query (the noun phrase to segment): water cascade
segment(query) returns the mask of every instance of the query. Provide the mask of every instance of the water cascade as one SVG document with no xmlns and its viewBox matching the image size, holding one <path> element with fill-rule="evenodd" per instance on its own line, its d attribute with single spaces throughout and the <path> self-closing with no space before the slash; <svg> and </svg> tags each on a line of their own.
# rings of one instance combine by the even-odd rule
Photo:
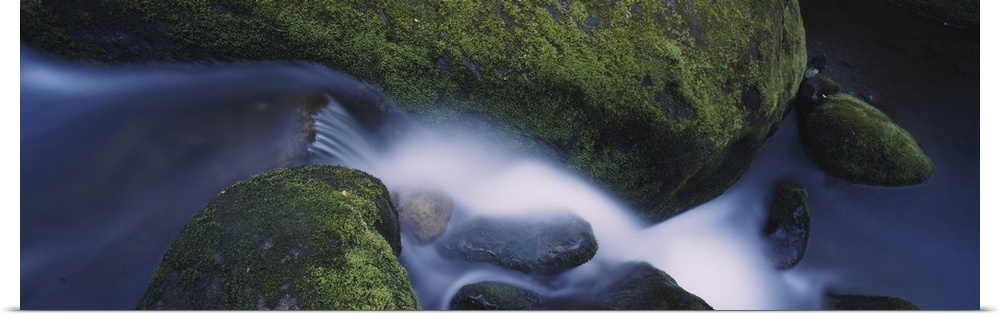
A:
<svg viewBox="0 0 1000 317">
<path fill-rule="evenodd" d="M 365 170 L 381 179 L 391 191 L 397 188 L 421 188 L 438 190 L 453 198 L 456 208 L 448 229 L 461 225 L 464 218 L 475 216 L 522 217 L 542 211 L 570 210 L 589 222 L 600 245 L 597 255 L 587 263 L 564 273 L 550 277 L 534 276 L 487 264 L 465 263 L 440 257 L 433 245 L 416 245 L 405 234 L 402 260 L 409 272 L 422 307 L 426 309 L 447 309 L 449 301 L 461 286 L 480 281 L 501 281 L 520 286 L 549 297 L 582 297 L 592 290 L 592 285 L 610 267 L 627 261 L 645 261 L 670 274 L 682 287 L 701 297 L 716 309 L 819 309 L 822 290 L 811 278 L 798 272 L 778 272 L 767 257 L 768 247 L 761 232 L 766 214 L 764 193 L 738 186 L 715 200 L 650 228 L 640 226 L 624 206 L 578 175 L 545 158 L 516 156 L 470 132 L 456 132 L 457 127 L 429 127 L 413 124 L 397 138 L 387 140 L 385 153 L 357 155 L 353 153 L 372 153 L 373 145 L 358 131 L 343 131 L 347 127 L 358 126 L 334 100 L 315 117 L 318 140 L 309 147 L 312 153 L 347 153 L 336 158 L 326 155 L 312 156 L 311 163 L 341 165 Z"/>
</svg>

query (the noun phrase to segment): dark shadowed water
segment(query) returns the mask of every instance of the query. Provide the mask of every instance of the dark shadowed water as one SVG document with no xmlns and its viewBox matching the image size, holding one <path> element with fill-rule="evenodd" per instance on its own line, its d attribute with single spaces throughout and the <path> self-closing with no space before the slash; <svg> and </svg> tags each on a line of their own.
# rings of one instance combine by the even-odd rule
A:
<svg viewBox="0 0 1000 317">
<path fill-rule="evenodd" d="M 833 285 L 834 289 L 849 292 L 895 295 L 912 301 L 925 309 L 979 309 L 980 235 L 980 31 L 955 29 L 911 14 L 884 1 L 854 0 L 802 0 L 801 4 L 809 54 L 828 54 L 828 68 L 824 74 L 840 83 L 843 89 L 871 99 L 873 103 L 913 135 L 935 164 L 936 172 L 925 184 L 908 188 L 874 190 L 814 176 L 812 182 L 803 182 L 809 190 L 814 229 L 802 267 L 846 271 L 842 281 Z M 787 149 L 796 157 L 802 156 L 797 150 Z"/>
<path fill-rule="evenodd" d="M 874 103 L 914 136 L 935 163 L 936 173 L 923 185 L 891 189 L 852 185 L 826 176 L 809 160 L 798 143 L 794 112 L 787 118 L 740 181 L 719 198 L 661 224 L 644 230 L 634 224 L 626 209 L 592 184 L 546 160 L 498 155 L 482 158 L 483 151 L 454 155 L 454 148 L 468 148 L 467 139 L 426 143 L 425 134 L 411 134 L 386 153 L 359 149 L 349 139 L 337 145 L 358 150 L 349 156 L 313 152 L 317 160 L 350 161 L 382 178 L 390 187 L 411 185 L 413 178 L 464 195 L 456 199 L 467 215 L 498 212 L 513 214 L 533 206 L 570 206 L 591 223 L 602 246 L 594 261 L 560 276 L 544 279 L 515 274 L 489 266 L 450 263 L 439 259 L 430 247 L 418 247 L 405 240 L 403 258 L 423 308 L 442 309 L 456 289 L 467 282 L 500 278 L 556 297 L 587 293 L 587 279 L 599 275 L 603 267 L 629 260 L 644 260 L 671 274 L 683 286 L 719 309 L 820 309 L 823 292 L 900 296 L 926 309 L 980 309 L 979 298 L 979 33 L 944 27 L 877 0 L 801 0 L 809 53 L 829 55 L 828 76 Z M 92 68 L 49 61 L 24 50 L 21 54 L 21 309 L 132 309 L 167 246 L 188 219 L 218 191 L 244 177 L 287 163 L 287 143 L 301 119 L 296 107 L 275 100 L 308 92 L 323 92 L 340 101 L 380 102 L 380 97 L 362 83 L 312 64 L 246 65 L 207 68 L 191 66 Z M 773 183 L 792 177 L 807 187 L 812 221 L 811 237 L 803 261 L 789 272 L 774 271 L 764 261 L 760 230 Z M 356 133 L 360 128 L 341 129 L 328 125 L 319 135 Z"/>
</svg>

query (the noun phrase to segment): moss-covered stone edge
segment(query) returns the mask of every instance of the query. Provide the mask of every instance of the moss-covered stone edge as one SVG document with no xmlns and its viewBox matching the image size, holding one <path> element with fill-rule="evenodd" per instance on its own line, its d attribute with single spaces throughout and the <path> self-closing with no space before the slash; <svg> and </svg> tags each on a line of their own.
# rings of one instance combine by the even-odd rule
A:
<svg viewBox="0 0 1000 317">
<path fill-rule="evenodd" d="M 306 166 L 292 169 L 276 169 L 242 180 L 222 191 L 195 215 L 171 244 L 137 305 L 137 309 L 219 309 L 240 310 L 272 308 L 287 300 L 290 293 L 296 296 L 298 309 L 391 310 L 419 308 L 406 271 L 397 260 L 399 239 L 398 232 L 381 233 L 377 228 L 384 225 L 383 213 L 394 211 L 385 188 L 379 180 L 361 171 L 332 166 Z M 159 300 L 171 296 L 185 300 L 165 307 Z M 216 297 L 208 296 L 214 289 Z"/>
<path fill-rule="evenodd" d="M 540 309 L 543 299 L 540 294 L 505 282 L 495 281 L 483 281 L 462 286 L 450 301 L 449 309 L 456 310 L 529 310 Z"/>
</svg>

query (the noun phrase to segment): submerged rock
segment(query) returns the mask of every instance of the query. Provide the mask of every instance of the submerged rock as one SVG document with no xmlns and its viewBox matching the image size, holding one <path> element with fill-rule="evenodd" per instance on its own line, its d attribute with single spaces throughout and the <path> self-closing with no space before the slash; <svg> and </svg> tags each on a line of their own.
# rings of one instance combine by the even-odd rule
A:
<svg viewBox="0 0 1000 317">
<path fill-rule="evenodd" d="M 934 169 L 933 164 L 911 135 L 893 122 L 882 112 L 865 102 L 847 94 L 839 93 L 829 97 L 823 104 L 804 115 L 799 121 L 801 139 L 811 158 L 829 175 L 855 183 L 882 186 L 902 186 L 922 183 L 933 174 Z"/>
<path fill-rule="evenodd" d="M 400 229 L 403 233 L 411 236 L 417 244 L 427 244 L 445 232 L 453 210 L 453 204 L 451 198 L 440 192 L 428 191 L 421 191 L 401 190 L 393 196 L 393 201 L 399 213 Z"/>
<path fill-rule="evenodd" d="M 668 274 L 645 262 L 631 262 L 620 265 L 604 276 L 612 281 L 608 286 L 602 289 L 594 300 L 597 305 L 596 309 L 619 310 L 709 310 L 713 308 L 699 297 L 685 290 Z"/>
<path fill-rule="evenodd" d="M 463 286 L 451 300 L 449 309 L 454 310 L 529 310 L 538 309 L 542 302 L 541 296 L 537 293 L 507 283 L 492 281 L 480 282 Z"/>
<path fill-rule="evenodd" d="M 386 2 L 325 0 L 298 2 L 154 1 L 75 2 L 71 7 L 52 1 L 22 1 L 20 37 L 26 46 L 54 56 L 100 63 L 192 62 L 293 60 L 318 62 L 370 83 L 409 112 L 438 125 L 470 129 L 487 136 L 499 135 L 516 150 L 557 158 L 623 199 L 647 224 L 657 223 L 716 197 L 732 185 L 749 166 L 768 135 L 778 125 L 797 90 L 806 63 L 804 34 L 798 0 L 734 0 L 721 5 L 711 0 L 673 1 L 645 0 L 627 4 L 613 1 L 567 2 L 559 6 L 541 2 L 475 1 L 404 1 Z M 467 120 L 472 115 L 499 126 L 505 134 Z"/>
<path fill-rule="evenodd" d="M 437 244 L 438 251 L 445 257 L 466 261 L 491 263 L 513 270 L 535 274 L 553 274 L 562 272 L 580 265 L 590 260 L 596 253 L 598 245 L 590 224 L 580 217 L 568 212 L 562 213 L 512 218 L 493 218 L 481 217 L 457 226 Z"/>
<path fill-rule="evenodd" d="M 910 302 L 897 297 L 885 296 L 851 295 L 828 295 L 825 300 L 825 304 L 829 309 L 840 310 L 921 310 L 918 306 Z"/>
<path fill-rule="evenodd" d="M 395 211 L 390 203 L 388 192 L 379 180 L 360 171 L 330 166 L 306 166 L 293 169 L 277 169 L 245 179 L 223 190 L 195 215 L 171 244 L 153 275 L 137 307 L 143 309 L 193 310 L 208 309 L 250 310 L 255 309 L 380 310 L 419 309 L 406 272 L 398 260 L 400 241 Z"/>
<path fill-rule="evenodd" d="M 804 255 L 808 244 L 810 219 L 807 203 L 807 191 L 800 183 L 789 180 L 781 181 L 775 188 L 773 200 L 769 207 L 769 213 L 764 232 L 771 242 L 773 247 L 772 259 L 779 269 L 790 269 L 800 262 Z"/>
</svg>

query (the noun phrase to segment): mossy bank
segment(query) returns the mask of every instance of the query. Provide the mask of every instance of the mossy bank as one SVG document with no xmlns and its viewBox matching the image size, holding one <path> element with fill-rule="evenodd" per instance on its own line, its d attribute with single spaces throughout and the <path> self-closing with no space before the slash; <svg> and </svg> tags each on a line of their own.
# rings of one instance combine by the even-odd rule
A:
<svg viewBox="0 0 1000 317">
<path fill-rule="evenodd" d="M 21 39 L 29 46 L 53 55 L 99 63 L 194 62 L 266 60 L 312 60 L 372 83 L 403 108 L 436 125 L 486 129 L 467 120 L 469 116 L 498 125 L 512 135 L 510 143 L 518 151 L 555 157 L 623 199 L 649 223 L 660 221 L 720 195 L 746 170 L 768 134 L 776 128 L 798 86 L 806 62 L 804 36 L 797 0 L 747 0 L 720 2 L 705 0 L 638 1 L 311 1 L 291 3 L 279 1 L 95 1 L 91 2 L 27 0 L 21 2 Z"/>
<path fill-rule="evenodd" d="M 274 170 L 245 179 L 222 191 L 194 216 L 168 248 L 137 306 L 141 309 L 214 309 L 244 310 L 255 309 L 390 310 L 419 308 L 406 271 L 397 260 L 400 249 L 398 223 L 386 189 L 378 179 L 359 171 L 339 167 L 321 166 L 307 166 L 300 168 Z"/>
</svg>

